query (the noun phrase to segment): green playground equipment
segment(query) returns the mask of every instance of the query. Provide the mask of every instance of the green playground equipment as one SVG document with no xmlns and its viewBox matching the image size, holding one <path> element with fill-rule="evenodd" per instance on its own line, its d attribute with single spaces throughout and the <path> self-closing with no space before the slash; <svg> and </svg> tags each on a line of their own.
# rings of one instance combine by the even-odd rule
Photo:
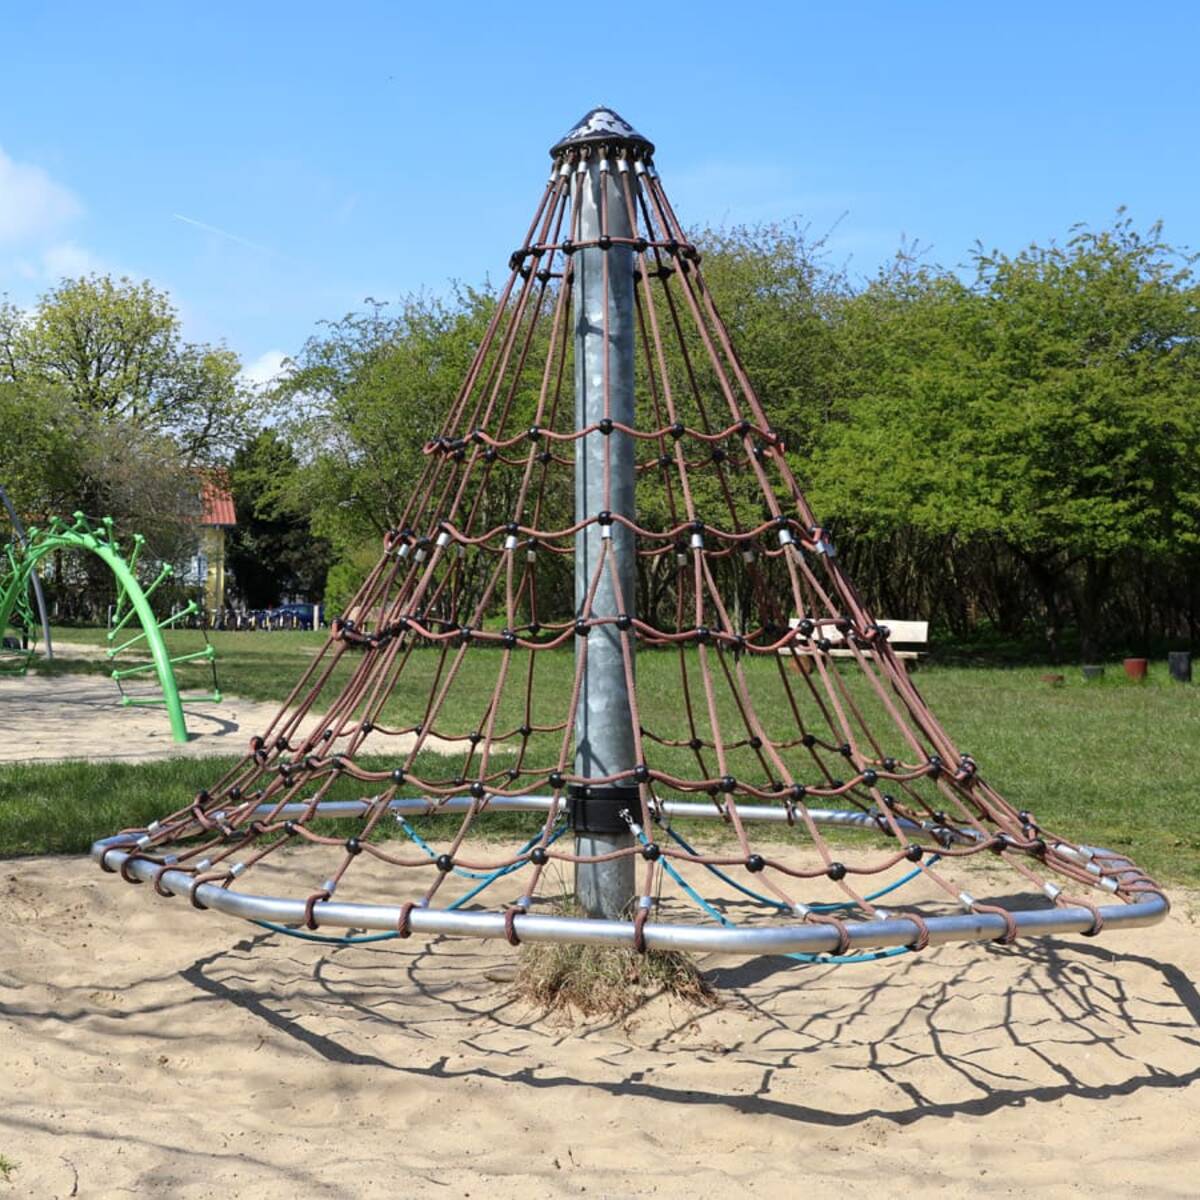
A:
<svg viewBox="0 0 1200 1200">
<path fill-rule="evenodd" d="M 114 666 L 111 674 L 121 693 L 123 706 L 165 706 L 174 741 L 188 741 L 183 703 L 219 703 L 222 698 L 216 674 L 215 651 L 205 634 L 205 649 L 170 657 L 162 631 L 183 622 L 200 611 L 194 600 L 160 622 L 149 602 L 155 591 L 174 574 L 172 566 L 164 564 L 152 582 L 143 588 L 137 577 L 136 566 L 145 538 L 134 533 L 127 555 L 114 535 L 112 517 L 93 522 L 77 511 L 71 523 L 53 517 L 46 529 L 30 528 L 23 541 L 9 542 L 0 561 L 0 632 L 12 624 L 30 641 L 19 654 L 10 650 L 9 664 L 23 674 L 33 654 L 32 634 L 35 624 L 28 598 L 31 579 L 41 558 L 58 550 L 86 551 L 95 555 L 111 570 L 117 585 L 117 599 L 107 636 L 106 658 L 114 664 L 123 652 L 149 651 L 150 660 L 125 667 Z M 182 696 L 175 675 L 175 667 L 185 663 L 206 661 L 212 672 L 212 691 Z M 155 673 L 162 695 L 133 695 L 126 691 L 125 682 Z M 135 618 L 141 631 L 117 641 Z"/>
</svg>

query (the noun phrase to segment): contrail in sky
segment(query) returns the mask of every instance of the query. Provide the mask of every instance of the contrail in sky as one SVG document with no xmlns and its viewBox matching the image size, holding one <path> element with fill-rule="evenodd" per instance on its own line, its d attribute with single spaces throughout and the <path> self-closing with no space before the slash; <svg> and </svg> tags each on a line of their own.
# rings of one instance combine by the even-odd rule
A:
<svg viewBox="0 0 1200 1200">
<path fill-rule="evenodd" d="M 276 252 L 265 246 L 209 224 L 175 212 L 172 219 L 185 223 L 234 242 L 274 256 Z"/>
</svg>

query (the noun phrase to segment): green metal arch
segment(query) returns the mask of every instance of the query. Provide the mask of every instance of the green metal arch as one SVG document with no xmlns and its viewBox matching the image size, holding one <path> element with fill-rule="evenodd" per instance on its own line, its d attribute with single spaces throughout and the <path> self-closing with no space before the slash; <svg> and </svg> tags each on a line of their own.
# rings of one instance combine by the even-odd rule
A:
<svg viewBox="0 0 1200 1200">
<path fill-rule="evenodd" d="M 149 588 L 144 590 L 131 566 L 142 538 L 136 537 L 132 562 L 126 562 L 111 534 L 111 520 L 105 520 L 99 529 L 92 529 L 80 514 L 75 514 L 75 524 L 69 527 L 55 521 L 47 530 L 29 528 L 26 545 L 11 545 L 9 557 L 17 569 L 3 582 L 0 594 L 0 631 L 5 628 L 39 561 L 48 554 L 61 549 L 88 551 L 104 562 L 129 600 L 132 615 L 136 615 L 141 626 L 162 691 L 173 740 L 186 743 L 188 737 L 182 703 L 169 654 L 157 619 L 149 602 L 149 595 L 160 582 L 172 573 L 168 565 Z M 120 627 L 109 633 L 110 640 Z M 114 670 L 114 679 L 123 673 Z"/>
</svg>

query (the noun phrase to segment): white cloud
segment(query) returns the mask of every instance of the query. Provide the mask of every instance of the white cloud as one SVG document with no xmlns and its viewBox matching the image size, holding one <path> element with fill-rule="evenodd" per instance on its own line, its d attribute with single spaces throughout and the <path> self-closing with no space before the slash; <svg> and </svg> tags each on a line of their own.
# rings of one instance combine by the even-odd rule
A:
<svg viewBox="0 0 1200 1200">
<path fill-rule="evenodd" d="M 81 203 L 69 189 L 53 180 L 44 169 L 32 164 L 16 162 L 0 148 L 0 243 L 16 243 L 33 238 L 45 237 L 80 215 L 84 209 Z"/>
<path fill-rule="evenodd" d="M 46 277 L 57 279 L 63 277 L 77 277 L 94 273 L 102 273 L 104 269 L 102 262 L 89 251 L 73 242 L 68 241 L 50 245 L 41 256 L 43 273 Z"/>
<path fill-rule="evenodd" d="M 270 384 L 283 370 L 287 356 L 282 351 L 273 349 L 265 352 L 244 367 L 242 373 L 243 380 L 252 387 L 262 387 Z"/>
</svg>

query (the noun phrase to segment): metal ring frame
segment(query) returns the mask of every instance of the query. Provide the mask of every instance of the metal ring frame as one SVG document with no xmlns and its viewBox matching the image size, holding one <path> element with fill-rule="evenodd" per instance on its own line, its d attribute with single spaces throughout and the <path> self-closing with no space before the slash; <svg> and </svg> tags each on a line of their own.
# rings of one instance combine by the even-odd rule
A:
<svg viewBox="0 0 1200 1200">
<path fill-rule="evenodd" d="M 135 839 L 121 834 L 95 841 L 90 854 L 105 869 L 124 872 L 141 882 L 153 881 L 164 892 L 191 897 L 199 906 L 248 920 L 302 925 L 307 917 L 305 900 L 238 893 L 216 883 L 195 884 L 190 872 L 165 868 L 130 853 Z M 832 925 L 794 923 L 755 928 L 647 923 L 642 930 L 646 949 L 749 956 L 796 953 L 831 953 L 839 948 L 840 934 Z M 637 939 L 634 922 L 520 913 L 511 920 L 520 941 L 578 943 L 635 946 Z M 495 911 L 455 911 L 414 906 L 407 917 L 412 933 L 507 940 L 506 913 Z M 316 903 L 312 912 L 321 926 L 386 931 L 396 930 L 405 906 L 326 901 Z M 986 911 L 925 918 L 930 943 L 993 941 L 1006 935 L 1008 925 L 1001 916 Z M 1095 926 L 1096 912 L 1080 906 L 1016 910 L 1010 914 L 1021 937 L 1086 932 Z M 885 919 L 846 923 L 851 950 L 910 946 L 922 932 L 917 923 L 900 915 Z M 1162 921 L 1170 907 L 1166 899 L 1155 891 L 1134 902 L 1098 906 L 1105 928 L 1140 928 Z M 417 797 L 392 799 L 388 809 L 401 817 L 461 812 L 472 802 L 464 797 L 437 802 Z M 855 810 L 812 809 L 811 814 L 817 824 L 855 828 L 875 828 L 875 816 Z M 721 811 L 712 804 L 666 801 L 659 806 L 663 817 L 721 819 Z M 551 797 L 495 797 L 488 806 L 497 810 L 547 812 L 553 802 Z M 1053 849 L 1099 875 L 1089 856 L 1120 859 L 1107 850 L 1056 843 Z M 328 818 L 361 816 L 370 806 L 361 801 L 322 801 L 315 815 Z M 766 806 L 738 806 L 745 821 L 787 822 L 786 811 Z M 287 805 L 277 816 L 299 816 L 306 804 Z M 954 829 L 955 839 L 972 840 L 969 833 Z M 262 805 L 263 815 L 273 807 Z"/>
</svg>

